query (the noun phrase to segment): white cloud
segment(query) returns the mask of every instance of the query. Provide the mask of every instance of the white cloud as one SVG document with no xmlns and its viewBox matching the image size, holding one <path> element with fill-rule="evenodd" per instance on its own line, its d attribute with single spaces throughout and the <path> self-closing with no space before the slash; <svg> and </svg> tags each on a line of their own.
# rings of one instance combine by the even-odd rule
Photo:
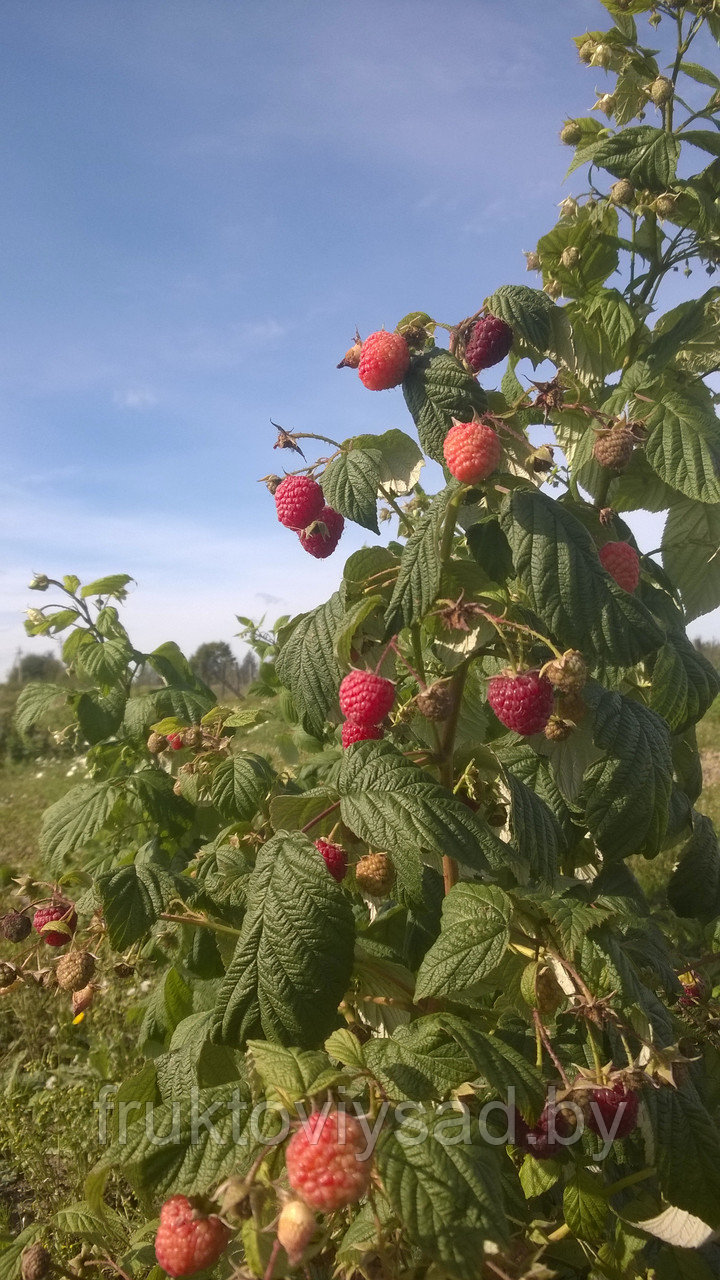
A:
<svg viewBox="0 0 720 1280">
<path fill-rule="evenodd" d="M 125 391 L 115 393 L 114 401 L 119 407 L 131 409 L 143 409 L 152 407 L 158 404 L 158 397 L 150 388 L 140 387 L 131 387 Z"/>
</svg>

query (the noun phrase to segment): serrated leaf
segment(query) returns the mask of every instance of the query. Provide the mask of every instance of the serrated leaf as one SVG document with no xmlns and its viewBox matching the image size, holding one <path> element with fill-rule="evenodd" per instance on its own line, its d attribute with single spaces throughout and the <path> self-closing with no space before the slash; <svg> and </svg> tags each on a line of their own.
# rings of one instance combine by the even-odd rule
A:
<svg viewBox="0 0 720 1280">
<path fill-rule="evenodd" d="M 698 722 L 709 709 L 720 690 L 720 673 L 688 639 L 683 632 L 671 634 L 665 645 L 659 650 L 653 669 L 650 697 L 650 707 L 666 720 L 674 735 L 683 732 L 685 728 Z"/>
<path fill-rule="evenodd" d="M 344 754 L 338 780 L 342 821 L 359 837 L 375 848 L 391 851 L 399 877 L 406 877 L 410 885 L 420 876 L 419 858 L 431 855 L 437 864 L 444 854 L 476 870 L 487 869 L 487 859 L 505 861 L 505 848 L 478 814 L 474 813 L 454 795 L 398 752 L 388 741 L 359 743 Z"/>
<path fill-rule="evenodd" d="M 691 838 L 684 846 L 680 854 L 680 859 L 668 882 L 667 891 L 668 902 L 677 915 L 686 918 L 694 918 L 704 921 L 711 921 L 720 914 L 720 844 L 712 821 L 705 815 L 693 813 L 693 830 Z"/>
<path fill-rule="evenodd" d="M 249 752 L 237 752 L 216 766 L 212 774 L 210 793 L 213 804 L 226 821 L 248 821 L 254 816 L 271 788 L 275 779 L 275 771 L 265 758 Z"/>
<path fill-rule="evenodd" d="M 324 1048 L 327 1054 L 342 1064 L 351 1067 L 364 1068 L 365 1064 L 363 1047 L 357 1037 L 347 1028 L 341 1028 L 330 1035 L 325 1042 Z"/>
<path fill-rule="evenodd" d="M 627 352 L 627 345 L 638 327 L 638 319 L 618 289 L 602 289 L 592 296 L 587 307 L 587 317 L 595 326 L 599 325 L 614 359 L 613 368 L 619 368 Z"/>
<path fill-rule="evenodd" d="M 509 942 L 509 924 L 512 908 L 510 900 L 502 890 L 495 886 L 460 883 L 451 888 L 443 902 L 440 936 L 426 954 L 418 972 L 415 999 L 458 993 L 470 988 L 493 972 L 502 960 Z"/>
<path fill-rule="evenodd" d="M 646 417 L 646 425 L 649 433 L 645 445 L 645 454 L 652 468 L 664 482 L 674 489 L 679 490 L 687 497 L 706 503 L 720 503 L 720 426 L 715 416 L 703 411 L 700 405 L 679 394 L 668 392 Z"/>
<path fill-rule="evenodd" d="M 488 312 L 505 321 L 513 330 L 514 337 L 513 350 L 516 355 L 528 355 L 535 365 L 548 356 L 572 366 L 573 362 L 571 335 L 569 322 L 562 309 L 555 304 L 544 291 L 518 285 L 501 287 L 486 299 L 484 305 Z"/>
<path fill-rule="evenodd" d="M 354 638 L 358 630 L 370 615 L 381 609 L 385 602 L 381 594 L 373 594 L 358 600 L 346 613 L 336 633 L 334 643 L 334 651 L 339 663 L 344 667 L 349 667 L 351 663 Z"/>
<path fill-rule="evenodd" d="M 505 776 L 510 792 L 510 827 L 513 843 L 520 852 L 522 861 L 526 862 L 532 879 L 552 886 L 557 875 L 561 848 L 565 847 L 559 825 L 552 811 L 532 789 L 509 771 Z"/>
<path fill-rule="evenodd" d="M 567 1225 L 576 1238 L 595 1245 L 603 1240 L 610 1211 L 604 1188 L 602 1178 L 584 1169 L 577 1169 L 565 1187 L 563 1195 L 563 1211 Z"/>
<path fill-rule="evenodd" d="M 248 1050 L 254 1069 L 260 1078 L 267 1101 L 280 1101 L 287 1109 L 300 1100 L 322 1093 L 336 1085 L 343 1073 L 331 1064 L 326 1053 L 321 1050 L 301 1050 L 261 1041 L 250 1040 L 248 1044 Z"/>
<path fill-rule="evenodd" d="M 689 1081 L 677 1088 L 663 1088 L 648 1092 L 645 1102 L 650 1114 L 655 1137 L 654 1161 L 657 1167 L 660 1188 L 667 1202 L 698 1216 L 716 1230 L 720 1229 L 720 1135 L 710 1115 L 701 1102 L 693 1085 Z"/>
<path fill-rule="evenodd" d="M 673 502 L 669 512 L 662 539 L 662 557 L 664 570 L 680 591 L 687 621 L 691 621 L 720 606 L 720 504 L 707 505 L 684 499 Z"/>
<path fill-rule="evenodd" d="M 353 438 L 353 446 L 379 452 L 380 458 L 378 466 L 380 484 L 386 492 L 399 496 L 410 493 L 419 479 L 425 460 L 416 442 L 404 432 L 398 429 L 391 429 L 379 435 L 364 435 Z"/>
<path fill-rule="evenodd" d="M 126 867 L 100 874 L 97 878 L 96 885 L 103 907 L 103 917 L 108 930 L 111 946 L 118 951 L 124 951 L 147 934 L 167 908 L 173 893 L 173 882 L 171 877 L 159 867 L 146 862 L 139 862 Z"/>
<path fill-rule="evenodd" d="M 634 665 L 638 660 L 661 645 L 663 636 L 649 612 L 640 602 L 619 587 L 602 568 L 591 535 L 567 507 L 538 491 L 521 490 L 509 496 L 501 521 L 511 546 L 516 571 L 527 594 L 529 602 L 564 647 L 573 647 L 615 665 Z"/>
<path fill-rule="evenodd" d="M 616 210 L 610 205 L 603 210 L 582 208 L 572 220 L 561 219 L 551 231 L 539 240 L 538 249 L 545 274 L 559 280 L 563 287 L 565 297 L 582 297 L 587 304 L 587 296 L 617 270 L 619 249 L 617 240 L 618 218 Z M 562 255 L 567 248 L 576 249 L 580 256 L 577 265 L 571 268 L 564 266 Z"/>
<path fill-rule="evenodd" d="M 320 479 L 327 504 L 347 518 L 375 533 L 379 532 L 377 516 L 377 499 L 383 455 L 376 449 L 351 447 L 348 451 L 344 451 L 326 467 Z"/>
<path fill-rule="evenodd" d="M 683 60 L 680 64 L 680 70 L 698 82 L 712 88 L 720 88 L 720 78 L 707 68 L 699 64 L 692 62 Z"/>
<path fill-rule="evenodd" d="M 574 823 L 571 812 L 553 778 L 549 760 L 539 754 L 531 747 L 520 743 L 497 749 L 503 765 L 508 769 L 538 796 L 550 810 L 555 819 L 560 831 L 560 846 L 563 852 L 577 840 L 579 835 L 578 828 Z"/>
<path fill-rule="evenodd" d="M 668 727 L 662 719 L 643 705 L 617 693 L 589 685 L 584 692 L 585 699 L 594 711 L 593 740 L 604 755 L 585 771 L 580 801 L 584 804 L 587 824 L 597 846 L 606 857 L 619 860 L 641 850 L 651 854 L 659 850 L 666 830 L 673 768 Z"/>
<path fill-rule="evenodd" d="M 376 1155 L 377 1165 L 386 1193 L 412 1244 L 442 1263 L 448 1274 L 461 1280 L 474 1280 L 486 1240 L 503 1241 L 507 1232 L 498 1175 L 498 1159 L 493 1149 L 482 1145 L 476 1139 L 471 1143 L 447 1141 L 444 1132 L 452 1139 L 452 1126 L 458 1129 L 458 1117 L 448 1114 L 435 1118 L 429 1114 L 417 1119 L 406 1119 L 396 1130 L 382 1133 Z M 421 1124 L 423 1137 L 418 1141 L 418 1129 Z"/>
<path fill-rule="evenodd" d="M 273 797 L 270 803 L 270 815 L 272 824 L 275 830 L 291 830 L 300 829 L 333 805 L 338 799 L 338 793 L 327 788 L 319 788 L 297 795 L 291 794 Z M 337 822 L 337 813 L 334 809 L 327 817 L 327 822 L 314 822 L 313 827 L 313 839 L 328 833 Z"/>
<path fill-rule="evenodd" d="M 112 779 L 97 783 L 79 784 L 44 811 L 39 841 L 40 849 L 47 860 L 50 870 L 55 874 L 59 874 L 66 856 L 83 846 L 106 824 L 121 793 L 120 788 Z"/>
<path fill-rule="evenodd" d="M 49 710 L 62 698 L 67 700 L 69 690 L 61 685 L 43 682 L 25 684 L 18 696 L 15 708 L 14 720 L 19 732 L 24 734 L 35 724 L 46 716 Z"/>
<path fill-rule="evenodd" d="M 443 348 L 436 347 L 413 359 L 409 372 L 403 383 L 403 391 L 408 409 L 415 423 L 423 451 L 438 462 L 444 462 L 443 443 L 454 418 L 462 421 L 470 420 L 475 412 L 482 413 L 487 406 L 486 396 L 477 382 L 451 353 Z"/>
<path fill-rule="evenodd" d="M 442 525 L 453 490 L 449 488 L 440 492 L 433 500 L 428 510 L 419 520 L 413 533 L 408 539 L 403 550 L 397 579 L 385 618 L 387 635 L 391 635 L 419 620 L 425 615 L 435 600 L 439 588 L 442 568 L 440 553 L 440 544 Z"/>
<path fill-rule="evenodd" d="M 113 597 L 122 601 L 127 595 L 126 587 L 135 580 L 128 574 L 115 574 L 98 579 L 84 586 L 80 592 L 81 598 L 86 599 L 92 597 Z"/>
<path fill-rule="evenodd" d="M 336 704 L 338 689 L 343 673 L 334 652 L 334 636 L 345 614 L 340 592 L 335 592 L 326 603 L 299 617 L 280 632 L 276 671 L 281 683 L 291 690 L 304 728 L 308 733 L 318 736 L 322 734 L 328 712 Z"/>
<path fill-rule="evenodd" d="M 111 687 L 107 694 L 91 693 L 81 693 L 75 705 L 75 712 L 82 735 L 89 744 L 94 745 L 115 734 L 121 725 L 126 704 L 126 694 L 122 687 Z"/>
<path fill-rule="evenodd" d="M 645 187 L 655 192 L 666 192 L 675 179 L 678 159 L 680 154 L 680 142 L 674 135 L 663 130 L 644 125 L 626 129 L 605 139 L 594 151 L 593 163 L 608 170 L 615 177 L 628 179 L 636 186 Z"/>
<path fill-rule="evenodd" d="M 705 130 L 686 130 L 680 136 L 680 142 L 689 143 L 708 152 L 716 157 L 720 157 L 720 135 L 717 131 Z"/>
<path fill-rule="evenodd" d="M 317 1046 L 333 1028 L 339 1003 L 349 982 L 353 958 L 353 919 L 349 899 L 329 874 L 317 850 L 305 835 L 280 832 L 261 848 L 250 883 L 247 907 L 240 938 L 220 991 L 215 1011 L 215 1038 L 241 1046 L 250 1038 L 262 1037 L 276 1043 L 308 1048 Z"/>
<path fill-rule="evenodd" d="M 88 635 L 76 654 L 76 664 L 89 679 L 103 686 L 111 685 L 125 672 L 132 655 L 132 650 L 126 642 L 120 639 L 109 639 L 101 642 Z"/>
<path fill-rule="evenodd" d="M 536 1119 L 541 1111 L 546 1093 L 546 1087 L 539 1070 L 527 1062 L 517 1050 L 503 1040 L 501 1034 L 490 1035 L 461 1018 L 450 1014 L 441 1014 L 438 1020 L 442 1026 L 465 1051 L 478 1075 L 505 1101 L 509 1100 L 508 1089 L 514 1090 L 514 1102 L 526 1118 Z"/>
<path fill-rule="evenodd" d="M 364 1054 L 366 1065 L 376 1078 L 391 1101 L 425 1101 L 446 1096 L 472 1075 L 472 1062 L 462 1047 L 448 1032 L 436 1016 L 418 1018 L 411 1024 L 398 1027 L 390 1037 L 368 1041 Z"/>
</svg>

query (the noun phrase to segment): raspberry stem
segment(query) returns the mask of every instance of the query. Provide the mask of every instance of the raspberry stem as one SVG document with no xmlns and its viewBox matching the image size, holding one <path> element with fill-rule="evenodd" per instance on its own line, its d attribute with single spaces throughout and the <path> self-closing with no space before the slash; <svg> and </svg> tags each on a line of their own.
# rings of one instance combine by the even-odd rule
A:
<svg viewBox="0 0 720 1280">
<path fill-rule="evenodd" d="M 570 1081 L 554 1050 L 546 1030 L 543 1024 L 538 1009 L 533 1009 L 533 1020 L 537 1035 L 545 1048 L 566 1088 L 570 1089 Z"/>
<path fill-rule="evenodd" d="M 320 821 L 340 807 L 340 801 L 338 800 L 320 813 L 301 828 L 302 833 L 307 833 L 313 826 L 317 825 Z"/>
<path fill-rule="evenodd" d="M 240 937 L 240 931 L 229 926 L 223 925 L 209 920 L 203 916 L 192 914 L 183 915 L 164 912 L 160 914 L 160 918 L 169 921 L 174 922 L 207 928 L 215 932 L 228 934 L 236 937 Z"/>
</svg>

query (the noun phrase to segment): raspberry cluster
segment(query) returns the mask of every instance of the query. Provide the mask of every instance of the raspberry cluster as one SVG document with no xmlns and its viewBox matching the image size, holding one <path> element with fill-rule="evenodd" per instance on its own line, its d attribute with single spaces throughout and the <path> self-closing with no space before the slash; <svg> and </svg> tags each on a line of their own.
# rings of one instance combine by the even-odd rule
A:
<svg viewBox="0 0 720 1280">
<path fill-rule="evenodd" d="M 298 535 L 301 546 L 314 558 L 323 559 L 331 555 L 337 547 L 344 528 L 344 517 L 325 503 L 323 491 L 319 483 L 311 477 L 303 475 L 285 477 L 277 486 L 274 493 L 278 521 Z"/>
<path fill-rule="evenodd" d="M 395 698 L 395 683 L 372 672 L 353 669 L 341 682 L 339 693 L 340 709 L 346 719 L 342 729 L 342 743 L 345 748 L 361 740 L 379 738 L 383 736 L 382 722 L 392 708 Z"/>
<path fill-rule="evenodd" d="M 359 1201 L 366 1192 L 370 1183 L 371 1165 L 366 1136 L 357 1118 L 345 1112 L 331 1111 L 326 1114 L 319 1112 L 311 1114 L 301 1128 L 295 1132 L 288 1143 L 286 1151 L 286 1165 L 290 1187 L 309 1208 L 322 1212 L 330 1212 Z"/>
<path fill-rule="evenodd" d="M 532 735 L 543 731 L 549 720 L 553 706 L 553 689 L 548 679 L 535 669 L 514 674 L 509 672 L 495 676 L 489 681 L 487 697 L 491 707 L 500 722 L 508 728 L 524 736 Z"/>
</svg>

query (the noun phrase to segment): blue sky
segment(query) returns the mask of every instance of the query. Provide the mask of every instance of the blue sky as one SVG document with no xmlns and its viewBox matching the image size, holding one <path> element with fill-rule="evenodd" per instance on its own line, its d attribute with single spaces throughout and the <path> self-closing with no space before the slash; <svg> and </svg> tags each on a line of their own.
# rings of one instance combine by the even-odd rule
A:
<svg viewBox="0 0 720 1280">
<path fill-rule="evenodd" d="M 528 281 L 522 254 L 554 223 L 569 153 L 556 136 L 565 116 L 588 113 L 605 73 L 580 65 L 570 36 L 603 24 L 607 15 L 596 0 L 548 0 L 539 28 L 536 0 L 367 0 L 361 5 L 332 0 L 297 5 L 290 0 L 32 0 L 3 0 L 0 70 L 6 99 L 2 132 L 0 400 L 5 467 L 0 482 L 0 674 L 18 646 L 48 647 L 23 637 L 22 612 L 41 599 L 26 590 L 31 574 L 130 572 L 138 581 L 127 608 L 127 622 L 139 648 L 174 637 L 189 651 L 203 640 L 232 637 L 237 613 L 273 617 L 317 604 L 337 583 L 341 552 L 325 563 L 311 560 L 275 521 L 272 500 L 256 478 L 282 466 L 269 421 L 339 437 L 411 424 L 399 391 L 373 395 L 348 371 L 335 368 L 357 325 L 364 334 L 419 308 L 449 322 L 471 313 L 499 283 Z M 659 544 L 658 520 L 634 522 L 646 550 Z M 695 633 L 720 633 L 718 615 L 695 625 Z M 363 531 L 351 531 L 340 545 L 345 553 L 364 541 Z"/>
</svg>

